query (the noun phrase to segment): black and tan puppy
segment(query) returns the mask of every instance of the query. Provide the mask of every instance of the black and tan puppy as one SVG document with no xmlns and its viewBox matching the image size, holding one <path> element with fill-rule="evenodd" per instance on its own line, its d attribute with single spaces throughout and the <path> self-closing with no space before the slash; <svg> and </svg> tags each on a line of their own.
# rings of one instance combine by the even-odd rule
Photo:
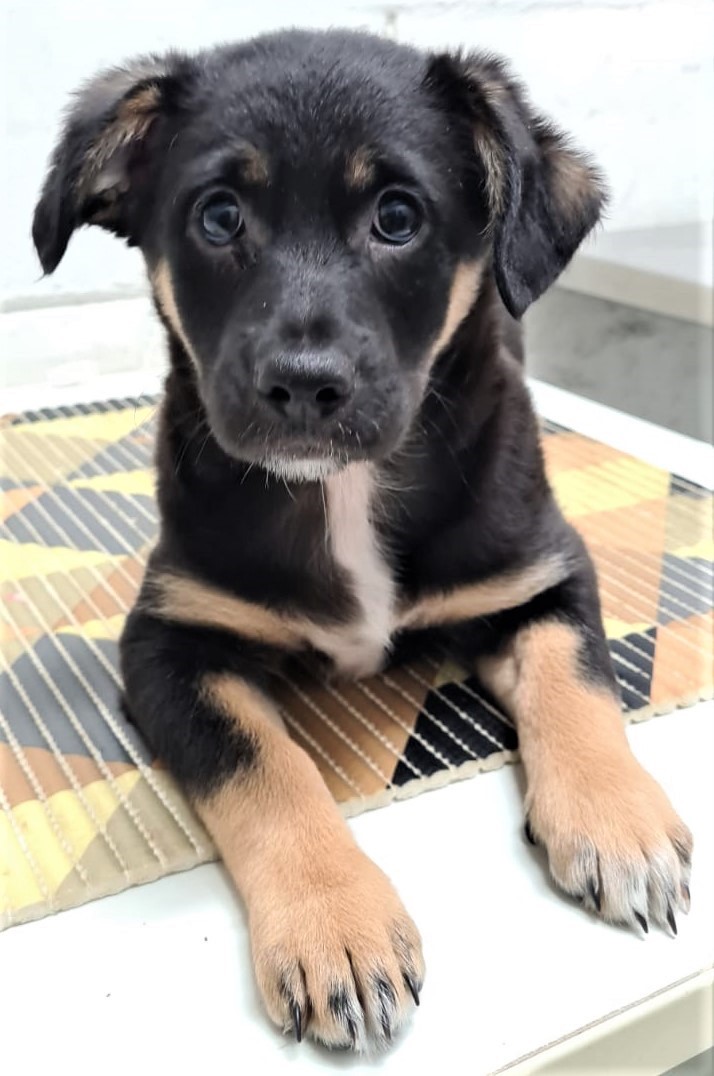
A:
<svg viewBox="0 0 714 1076">
<path fill-rule="evenodd" d="M 356 1049 L 388 1041 L 419 997 L 424 971 L 419 934 L 385 875 L 360 852 L 311 761 L 286 734 L 270 692 L 273 678 L 288 659 L 309 654 L 337 676 L 366 676 L 425 640 L 439 640 L 474 667 L 517 722 L 527 782 L 529 832 L 545 846 L 556 883 L 613 922 L 670 924 L 689 900 L 690 833 L 628 747 L 602 627 L 594 573 L 582 543 L 560 514 L 545 478 L 537 426 L 523 379 L 518 317 L 555 279 L 599 217 L 604 194 L 599 173 L 530 104 L 503 64 L 485 55 L 428 55 L 366 35 L 290 32 L 200 54 L 148 57 L 100 75 L 80 91 L 59 142 L 34 220 L 34 239 L 46 273 L 57 268 L 74 228 L 94 222 L 141 247 L 172 358 L 157 445 L 161 533 L 121 646 L 128 713 L 178 778 L 213 836 L 247 906 L 257 979 L 271 1018 L 285 1029 Z"/>
</svg>

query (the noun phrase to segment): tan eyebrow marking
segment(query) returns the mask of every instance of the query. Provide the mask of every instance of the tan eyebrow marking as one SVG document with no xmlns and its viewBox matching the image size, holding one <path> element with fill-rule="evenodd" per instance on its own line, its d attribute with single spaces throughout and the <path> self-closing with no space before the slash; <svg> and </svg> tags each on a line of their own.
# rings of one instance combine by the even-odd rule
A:
<svg viewBox="0 0 714 1076">
<path fill-rule="evenodd" d="M 243 178 L 247 183 L 259 185 L 266 185 L 270 178 L 269 163 L 266 155 L 256 147 L 248 143 L 241 143 L 238 149 L 237 155 Z"/>
<path fill-rule="evenodd" d="M 375 178 L 375 168 L 372 150 L 367 146 L 362 146 L 347 156 L 345 172 L 345 181 L 348 188 L 357 191 L 364 191 Z"/>
</svg>

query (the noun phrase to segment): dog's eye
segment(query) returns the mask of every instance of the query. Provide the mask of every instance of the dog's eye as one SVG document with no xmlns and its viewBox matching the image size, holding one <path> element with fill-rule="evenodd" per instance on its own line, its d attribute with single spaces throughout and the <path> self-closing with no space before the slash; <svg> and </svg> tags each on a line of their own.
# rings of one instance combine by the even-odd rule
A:
<svg viewBox="0 0 714 1076">
<path fill-rule="evenodd" d="M 420 206 L 414 197 L 406 192 L 396 191 L 388 191 L 383 194 L 379 201 L 372 228 L 373 234 L 379 239 L 390 244 L 403 245 L 409 242 L 417 233 L 420 227 L 422 218 Z"/>
<path fill-rule="evenodd" d="M 225 245 L 233 239 L 243 230 L 243 218 L 239 207 L 234 196 L 229 192 L 220 191 L 211 195 L 209 199 L 202 204 L 199 217 L 202 230 L 209 242 L 216 245 Z"/>
</svg>

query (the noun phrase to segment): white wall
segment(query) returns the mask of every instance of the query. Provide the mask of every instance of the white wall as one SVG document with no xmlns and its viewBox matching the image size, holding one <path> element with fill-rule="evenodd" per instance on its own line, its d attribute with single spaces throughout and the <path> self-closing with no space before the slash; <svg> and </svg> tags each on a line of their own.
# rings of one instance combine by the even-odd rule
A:
<svg viewBox="0 0 714 1076">
<path fill-rule="evenodd" d="M 61 296 L 75 297 L 77 293 L 136 291 L 142 283 L 140 256 L 98 229 L 88 229 L 74 237 L 63 263 L 51 279 L 38 281 L 40 271 L 29 237 L 34 204 L 68 95 L 97 68 L 119 62 L 135 54 L 172 47 L 189 50 L 252 35 L 293 22 L 299 9 L 301 24 L 328 25 L 335 19 L 335 5 L 321 0 L 304 0 L 298 5 L 278 0 L 198 0 L 190 3 L 179 0 L 3 0 L 4 75 L 6 107 L 0 145 L 4 215 L 4 247 L 0 269 L 0 291 L 13 307 Z M 370 24 L 377 31 L 383 24 L 383 18 L 361 14 L 341 3 L 338 20 L 346 25 Z"/>
<path fill-rule="evenodd" d="M 492 48 L 509 56 L 530 87 L 534 98 L 598 156 L 608 173 L 615 195 L 608 227 L 619 229 L 710 219 L 714 165 L 714 10 L 709 0 L 501 0 L 384 2 L 307 0 L 297 4 L 282 0 L 202 0 L 199 4 L 165 0 L 4 0 L 2 12 L 4 113 L 0 139 L 1 179 L 4 210 L 0 289 L 11 308 L 107 293 L 132 294 L 143 286 L 139 256 L 95 229 L 77 235 L 56 275 L 42 282 L 29 238 L 32 211 L 62 109 L 72 88 L 98 67 L 137 53 L 171 46 L 190 49 L 291 24 L 364 26 L 428 48 L 455 46 Z"/>
</svg>

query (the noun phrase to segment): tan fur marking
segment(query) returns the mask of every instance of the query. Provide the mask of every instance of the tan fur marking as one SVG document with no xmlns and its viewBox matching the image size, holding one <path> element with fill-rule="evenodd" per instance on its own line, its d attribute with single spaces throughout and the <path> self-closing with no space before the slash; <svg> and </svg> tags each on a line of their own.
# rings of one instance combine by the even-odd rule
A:
<svg viewBox="0 0 714 1076">
<path fill-rule="evenodd" d="M 480 582 L 458 588 L 449 592 L 436 593 L 420 599 L 402 612 L 399 621 L 400 627 L 419 628 L 465 621 L 477 617 L 491 615 L 500 611 L 518 607 L 559 582 L 565 577 L 567 570 L 565 559 L 559 554 L 536 563 L 517 573 L 503 573 Z"/>
<path fill-rule="evenodd" d="M 487 102 L 493 108 L 502 108 L 508 98 L 509 88 L 504 82 L 490 77 L 484 73 L 478 75 L 480 87 Z"/>
<path fill-rule="evenodd" d="M 484 164 L 486 193 L 492 217 L 491 226 L 505 208 L 506 158 L 504 148 L 490 125 L 487 117 L 474 118 L 473 127 L 474 145 Z M 503 70 L 492 62 L 477 59 L 468 65 L 467 72 L 470 82 L 482 97 L 488 108 L 497 114 L 508 107 L 508 100 L 513 91 Z"/>
<path fill-rule="evenodd" d="M 157 593 L 152 608 L 157 614 L 168 619 L 220 629 L 263 643 L 294 650 L 305 644 L 306 622 L 272 611 L 264 606 L 235 597 L 217 588 L 188 577 L 170 573 L 163 573 L 151 578 Z"/>
<path fill-rule="evenodd" d="M 569 149 L 555 145 L 544 149 L 544 155 L 548 160 L 551 171 L 551 189 L 553 197 L 561 211 L 567 216 L 580 212 L 584 204 L 598 196 L 598 185 L 595 173 L 587 161 Z"/>
<path fill-rule="evenodd" d="M 238 724 L 242 731 L 252 736 L 262 749 L 263 745 L 262 741 L 271 729 L 276 729 L 285 734 L 284 725 L 274 702 L 259 689 L 242 678 L 229 674 L 214 673 L 206 676 L 203 681 L 202 693 L 206 701 L 214 705 Z M 247 779 L 252 779 L 249 772 Z"/>
<path fill-rule="evenodd" d="M 596 685 L 588 684 L 578 667 L 579 636 L 573 628 L 556 621 L 529 627 L 519 632 L 503 655 L 480 660 L 479 671 L 487 685 L 516 717 L 521 734 L 525 737 L 525 753 L 533 765 L 541 763 L 543 754 L 547 752 L 547 763 L 567 767 L 583 781 L 587 781 L 592 761 L 593 746 L 626 745 L 626 739 L 620 711 L 614 696 Z"/>
<path fill-rule="evenodd" d="M 373 661 L 376 646 L 368 625 L 363 625 L 362 619 L 347 623 L 319 624 L 305 617 L 274 611 L 257 603 L 244 600 L 203 582 L 173 573 L 164 573 L 152 577 L 155 594 L 152 603 L 152 611 L 166 619 L 216 628 L 265 644 L 293 651 L 314 647 L 332 657 L 338 666 L 354 676 L 353 665 L 358 665 L 365 650 Z M 380 656 L 388 639 L 378 638 Z"/>
<path fill-rule="evenodd" d="M 526 807 L 534 837 L 546 845 L 552 875 L 565 890 L 582 897 L 612 921 L 636 923 L 635 914 L 667 924 L 668 908 L 688 907 L 688 854 L 692 838 L 657 782 L 638 764 L 629 747 L 617 698 L 605 687 L 589 682 L 578 661 L 582 638 L 574 627 L 558 622 L 537 623 L 521 630 L 498 656 L 479 660 L 478 671 L 486 686 L 516 720 L 527 781 Z"/>
<path fill-rule="evenodd" d="M 162 259 L 157 265 L 151 276 L 152 285 L 161 310 L 197 369 L 199 368 L 198 360 L 183 326 L 175 297 L 170 269 L 166 261 Z"/>
<path fill-rule="evenodd" d="M 258 148 L 246 143 L 241 145 L 238 156 L 240 161 L 242 176 L 247 183 L 258 185 L 264 185 L 268 183 L 269 177 L 269 166 L 267 157 Z"/>
<path fill-rule="evenodd" d="M 444 321 L 437 337 L 429 350 L 429 361 L 433 362 L 449 343 L 458 328 L 471 309 L 478 292 L 483 272 L 483 266 L 477 262 L 462 262 L 457 267 L 452 282 L 447 309 Z"/>
<path fill-rule="evenodd" d="M 92 188 L 98 173 L 109 159 L 126 143 L 143 138 L 156 117 L 161 98 L 158 86 L 147 86 L 120 103 L 116 118 L 103 129 L 100 136 L 88 153 L 78 181 L 78 187 L 83 190 Z"/>
<path fill-rule="evenodd" d="M 161 94 L 157 85 L 148 85 L 130 96 L 122 105 L 120 111 L 120 117 L 127 119 L 131 117 L 138 118 L 145 118 L 151 113 L 155 113 L 161 102 Z"/>
<path fill-rule="evenodd" d="M 403 1021 L 411 1005 L 403 980 L 405 970 L 419 983 L 424 974 L 419 935 L 387 878 L 359 849 L 312 760 L 284 732 L 275 706 L 261 692 L 235 676 L 214 674 L 204 680 L 204 696 L 252 737 L 258 747 L 255 764 L 197 808 L 247 906 L 256 977 L 271 1018 L 282 1028 L 291 1027 L 293 998 L 300 1006 L 310 1034 L 331 1045 L 349 1044 L 349 1031 L 329 1003 L 337 984 L 353 982 L 353 973 L 367 1012 L 363 1013 L 355 992 L 353 1010 L 348 1014 L 354 1025 L 355 1047 L 364 1047 L 368 1036 L 379 1040 L 382 1033 L 379 997 L 373 986 L 377 975 L 388 975 L 395 990 L 394 1029 Z"/>
<path fill-rule="evenodd" d="M 348 156 L 345 171 L 345 181 L 348 188 L 357 191 L 364 191 L 374 179 L 375 171 L 372 152 L 368 146 L 362 146 Z"/>
<path fill-rule="evenodd" d="M 334 559 L 345 572 L 360 610 L 348 621 L 333 620 L 321 624 L 305 616 L 271 610 L 257 603 L 247 601 L 192 578 L 172 573 L 163 573 L 153 578 L 156 596 L 153 600 L 155 611 L 165 618 L 220 628 L 247 638 L 293 651 L 312 647 L 330 656 L 338 671 L 351 678 L 370 675 L 383 664 L 393 627 L 394 581 L 380 551 L 375 530 L 370 516 L 374 477 L 368 464 L 356 463 L 325 479 L 324 488 L 329 545 Z"/>
<path fill-rule="evenodd" d="M 495 134 L 487 124 L 477 121 L 474 125 L 474 139 L 475 147 L 484 164 L 486 193 L 493 220 L 502 214 L 505 207 L 505 200 L 506 162 L 503 148 Z"/>
</svg>

